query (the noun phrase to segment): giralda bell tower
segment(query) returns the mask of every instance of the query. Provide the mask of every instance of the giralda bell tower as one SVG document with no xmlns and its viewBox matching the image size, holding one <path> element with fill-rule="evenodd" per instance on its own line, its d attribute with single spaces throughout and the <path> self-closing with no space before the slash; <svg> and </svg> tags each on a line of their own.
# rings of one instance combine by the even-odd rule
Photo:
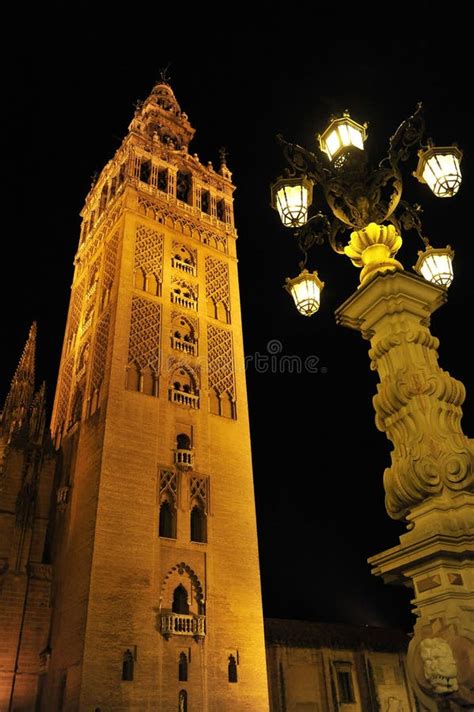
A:
<svg viewBox="0 0 474 712">
<path fill-rule="evenodd" d="M 54 521 L 53 554 L 53 612 L 49 668 L 41 692 L 41 710 L 201 712 L 266 712 L 268 705 L 261 596 L 232 197 L 234 188 L 223 154 L 218 172 L 187 151 L 194 132 L 168 84 L 160 82 L 137 110 L 121 147 L 102 171 L 86 199 L 52 422 L 53 439 L 61 449 L 61 470 Z"/>
</svg>

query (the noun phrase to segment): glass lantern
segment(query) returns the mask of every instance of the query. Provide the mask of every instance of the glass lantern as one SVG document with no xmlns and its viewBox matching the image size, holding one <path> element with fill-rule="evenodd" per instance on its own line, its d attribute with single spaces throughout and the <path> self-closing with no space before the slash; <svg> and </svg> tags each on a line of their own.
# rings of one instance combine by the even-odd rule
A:
<svg viewBox="0 0 474 712">
<path fill-rule="evenodd" d="M 297 309 L 300 313 L 306 316 L 311 316 L 319 309 L 320 303 L 320 295 L 325 283 L 320 280 L 316 271 L 311 273 L 304 269 L 297 277 L 292 279 L 288 278 L 284 287 L 293 298 Z"/>
<path fill-rule="evenodd" d="M 341 118 L 333 119 L 328 127 L 322 134 L 318 136 L 321 150 L 326 153 L 331 161 L 334 161 L 341 152 L 349 148 L 354 147 L 360 150 L 364 151 L 364 143 L 367 137 L 367 124 L 361 125 L 351 119 L 349 114 L 346 110 Z"/>
<path fill-rule="evenodd" d="M 425 278 L 424 279 L 445 288 L 449 287 L 453 280 L 453 268 L 452 264 L 455 253 L 449 245 L 444 248 L 434 248 L 428 245 L 424 252 L 420 251 L 418 259 L 414 269 Z"/>
<path fill-rule="evenodd" d="M 430 146 L 426 149 L 421 149 L 418 154 L 420 159 L 414 176 L 422 183 L 426 183 L 437 197 L 452 197 L 458 192 L 461 182 L 461 178 L 460 163 L 463 155 L 461 150 L 457 146 L 445 147 L 440 147 Z"/>
<path fill-rule="evenodd" d="M 311 203 L 312 199 L 312 182 L 306 178 L 297 177 L 295 178 L 279 178 L 271 187 L 272 207 L 277 210 L 284 226 L 295 228 L 301 227 L 307 222 L 308 212 L 308 207 Z"/>
</svg>

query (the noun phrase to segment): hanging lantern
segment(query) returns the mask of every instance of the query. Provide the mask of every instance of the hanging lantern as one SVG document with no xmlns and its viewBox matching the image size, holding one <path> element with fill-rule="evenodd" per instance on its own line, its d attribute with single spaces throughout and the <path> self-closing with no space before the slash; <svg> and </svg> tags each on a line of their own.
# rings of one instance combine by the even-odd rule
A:
<svg viewBox="0 0 474 712">
<path fill-rule="evenodd" d="M 306 178 L 297 177 L 295 178 L 279 178 L 271 187 L 272 207 L 277 210 L 284 226 L 296 228 L 303 226 L 307 222 L 308 208 L 312 200 L 312 183 Z"/>
<path fill-rule="evenodd" d="M 343 150 L 353 147 L 363 151 L 364 149 L 364 143 L 367 137 L 367 124 L 361 125 L 351 119 L 349 114 L 346 110 L 341 118 L 337 118 L 332 120 L 329 126 L 322 134 L 318 136 L 321 150 L 326 153 L 332 162 Z"/>
<path fill-rule="evenodd" d="M 438 285 L 448 288 L 453 280 L 453 268 L 452 264 L 454 252 L 450 246 L 443 248 L 434 248 L 428 245 L 424 252 L 418 252 L 419 257 L 414 269 L 425 278 L 424 279 Z"/>
<path fill-rule="evenodd" d="M 302 314 L 306 316 L 311 316 L 319 309 L 320 303 L 320 294 L 324 286 L 324 282 L 319 279 L 317 272 L 310 273 L 305 268 L 298 276 L 292 279 L 287 278 L 284 287 L 293 297 L 297 310 Z"/>
<path fill-rule="evenodd" d="M 461 177 L 460 164 L 463 153 L 457 146 L 445 147 L 436 147 L 431 145 L 426 149 L 421 149 L 418 154 L 420 159 L 414 176 L 422 183 L 426 183 L 437 197 L 451 197 L 455 195 L 459 189 L 461 182 Z"/>
</svg>

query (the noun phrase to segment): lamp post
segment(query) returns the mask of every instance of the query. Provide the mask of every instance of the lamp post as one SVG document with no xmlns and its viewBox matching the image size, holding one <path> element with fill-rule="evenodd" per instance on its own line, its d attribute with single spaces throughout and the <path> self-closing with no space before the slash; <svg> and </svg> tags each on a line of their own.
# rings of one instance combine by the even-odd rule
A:
<svg viewBox="0 0 474 712">
<path fill-rule="evenodd" d="M 437 197 L 451 197 L 459 190 L 461 152 L 456 146 L 436 148 L 430 140 L 424 144 L 425 124 L 421 103 L 412 116 L 405 120 L 390 139 L 388 154 L 374 169 L 369 166 L 365 149 L 368 126 L 356 123 L 347 112 L 335 119 L 318 138 L 323 156 L 278 138 L 290 168 L 272 185 L 272 204 L 279 212 L 285 226 L 296 228 L 295 236 L 303 255 L 299 275 L 285 284 L 301 313 L 309 317 L 318 310 L 323 283 L 317 273 L 306 269 L 310 249 L 327 241 L 336 252 L 346 255 L 361 270 L 359 289 L 336 310 L 337 323 L 360 331 L 370 344 L 371 367 L 379 372 L 380 380 L 374 400 L 376 426 L 392 441 L 391 464 L 384 472 L 385 502 L 389 516 L 409 523 L 397 546 L 369 559 L 374 574 L 391 583 L 396 582 L 413 587 L 416 623 L 408 654 L 409 677 L 422 711 L 474 709 L 474 442 L 465 436 L 460 425 L 465 387 L 438 366 L 438 340 L 429 331 L 430 315 L 447 300 L 447 289 L 453 278 L 451 247 L 433 248 L 422 233 L 420 207 L 402 200 L 403 182 L 401 166 L 418 150 L 419 161 L 414 177 L 428 185 Z M 395 257 L 402 244 L 402 232 L 415 230 L 425 245 L 415 266 L 416 274 L 407 272 Z M 328 209 L 327 214 L 310 206 L 313 193 Z M 350 230 L 349 241 L 343 237 Z"/>
</svg>

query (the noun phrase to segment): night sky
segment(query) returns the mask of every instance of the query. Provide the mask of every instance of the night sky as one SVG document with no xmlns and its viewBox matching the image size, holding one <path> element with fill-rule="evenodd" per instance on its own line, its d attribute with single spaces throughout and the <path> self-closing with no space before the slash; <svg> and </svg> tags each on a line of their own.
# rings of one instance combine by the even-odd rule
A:
<svg viewBox="0 0 474 712">
<path fill-rule="evenodd" d="M 333 12 L 316 4 L 261 3 L 262 21 L 253 17 L 254 4 L 238 3 L 217 11 L 200 2 L 193 12 L 186 3 L 171 8 L 149 3 L 125 6 L 81 3 L 44 5 L 25 18 L 12 15 L 5 29 L 12 42 L 6 64 L 3 113 L 7 151 L 3 154 L 2 311 L 1 396 L 3 400 L 32 321 L 38 320 L 38 379 L 47 379 L 51 403 L 58 367 L 80 225 L 80 211 L 94 172 L 102 169 L 124 138 L 137 99 L 145 99 L 168 62 L 172 88 L 197 133 L 189 150 L 218 167 L 218 147 L 226 145 L 233 174 L 245 348 L 250 362 L 247 370 L 264 608 L 266 616 L 410 627 L 409 591 L 378 582 L 370 573 L 366 558 L 396 544 L 403 527 L 385 514 L 382 478 L 392 446 L 375 427 L 372 403 L 378 376 L 369 370 L 368 345 L 359 334 L 335 325 L 334 310 L 358 287 L 359 271 L 326 245 L 313 251 L 309 263 L 326 283 L 319 313 L 309 319 L 299 315 L 282 287 L 285 277 L 297 275 L 300 256 L 291 234 L 269 206 L 269 183 L 285 168 L 276 133 L 316 151 L 314 135 L 325 128 L 330 115 L 348 108 L 355 120 L 370 122 L 367 148 L 375 164 L 384 157 L 389 137 L 423 100 L 428 133 L 439 146 L 457 142 L 464 152 L 461 192 L 452 200 L 438 200 L 410 175 L 417 163 L 415 155 L 405 166 L 405 199 L 422 203 L 424 231 L 435 247 L 450 243 L 455 249 L 455 277 L 447 304 L 432 318 L 432 332 L 441 338 L 440 364 L 467 385 L 464 431 L 473 434 L 472 353 L 467 338 L 471 331 L 473 238 L 469 217 L 473 192 L 473 113 L 468 109 L 472 43 L 454 2 L 449 5 L 452 16 L 438 16 L 430 3 L 392 5 L 366 3 L 350 13 L 348 5 L 337 3 Z M 318 373 L 280 373 L 280 356 L 316 357 Z M 407 233 L 398 258 L 410 269 L 422 245 L 415 233 Z M 266 371 L 256 367 L 256 355 L 272 356 Z"/>
</svg>

